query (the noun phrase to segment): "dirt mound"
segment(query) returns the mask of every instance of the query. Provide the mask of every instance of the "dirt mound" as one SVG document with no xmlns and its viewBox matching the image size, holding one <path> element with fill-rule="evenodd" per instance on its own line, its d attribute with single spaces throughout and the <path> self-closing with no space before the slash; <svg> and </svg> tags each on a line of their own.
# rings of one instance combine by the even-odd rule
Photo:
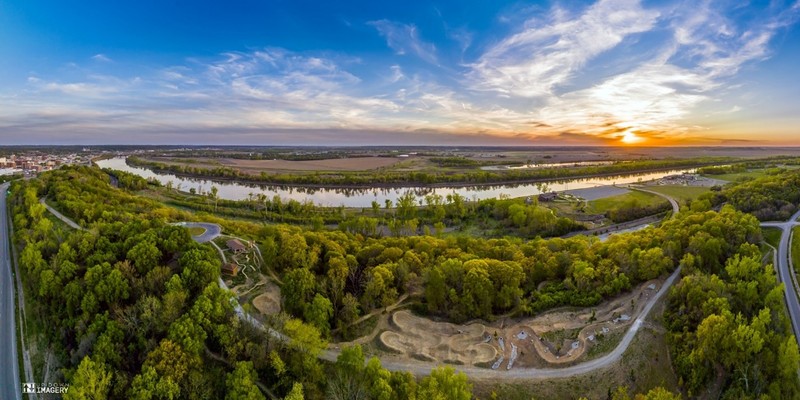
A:
<svg viewBox="0 0 800 400">
<path fill-rule="evenodd" d="M 423 318 L 417 317 L 406 311 L 398 311 L 391 316 L 391 326 L 393 330 L 383 332 L 379 337 L 381 344 L 390 351 L 413 358 L 464 365 L 471 365 L 491 362 L 497 355 L 496 349 L 485 342 L 486 336 L 485 326 L 478 324 L 473 324 L 462 326 L 448 323 L 436 322 Z"/>
<path fill-rule="evenodd" d="M 253 299 L 252 302 L 253 306 L 263 315 L 278 314 L 281 310 L 281 301 L 280 288 L 270 281 L 265 285 L 264 292 Z"/>
</svg>

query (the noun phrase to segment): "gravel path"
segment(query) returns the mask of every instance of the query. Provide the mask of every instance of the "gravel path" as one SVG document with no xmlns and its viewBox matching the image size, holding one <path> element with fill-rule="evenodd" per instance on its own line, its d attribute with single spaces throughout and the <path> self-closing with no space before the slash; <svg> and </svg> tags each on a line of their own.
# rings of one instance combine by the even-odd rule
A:
<svg viewBox="0 0 800 400">
<path fill-rule="evenodd" d="M 45 198 L 40 198 L 40 203 L 45 206 L 47 210 L 51 212 L 52 214 L 72 228 L 78 230 L 85 230 L 72 220 L 62 214 L 50 206 L 46 203 Z"/>
</svg>

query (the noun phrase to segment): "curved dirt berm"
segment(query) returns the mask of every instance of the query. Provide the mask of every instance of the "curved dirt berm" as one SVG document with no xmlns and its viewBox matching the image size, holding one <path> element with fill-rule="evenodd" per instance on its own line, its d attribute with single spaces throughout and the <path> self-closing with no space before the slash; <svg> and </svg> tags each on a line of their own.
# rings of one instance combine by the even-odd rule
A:
<svg viewBox="0 0 800 400">
<path fill-rule="evenodd" d="M 478 324 L 473 324 L 462 326 L 449 323 L 437 322 L 415 316 L 404 310 L 394 313 L 391 317 L 391 326 L 396 329 L 383 332 L 379 337 L 381 344 L 393 352 L 417 359 L 427 359 L 434 361 L 466 365 L 471 365 L 490 362 L 497 357 L 497 350 L 491 345 L 484 342 L 487 335 L 485 326 Z"/>
</svg>

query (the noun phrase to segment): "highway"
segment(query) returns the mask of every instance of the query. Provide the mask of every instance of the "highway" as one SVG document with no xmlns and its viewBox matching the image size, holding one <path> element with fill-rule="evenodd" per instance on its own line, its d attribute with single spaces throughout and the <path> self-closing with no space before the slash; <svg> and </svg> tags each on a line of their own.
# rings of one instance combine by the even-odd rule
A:
<svg viewBox="0 0 800 400">
<path fill-rule="evenodd" d="M 0 400 L 21 400 L 22 396 L 18 365 L 15 310 L 13 280 L 11 265 L 10 245 L 6 204 L 6 196 L 9 184 L 0 185 L 0 236 Z"/>
<path fill-rule="evenodd" d="M 778 274 L 778 278 L 780 282 L 784 283 L 785 289 L 785 298 L 795 337 L 800 345 L 800 302 L 797 296 L 797 288 L 795 282 L 794 269 L 791 263 L 790 244 L 791 233 L 793 227 L 799 225 L 797 220 L 800 216 L 800 210 L 787 221 L 783 222 L 765 222 L 760 225 L 763 227 L 772 227 L 781 229 L 782 233 L 776 257 Z"/>
</svg>

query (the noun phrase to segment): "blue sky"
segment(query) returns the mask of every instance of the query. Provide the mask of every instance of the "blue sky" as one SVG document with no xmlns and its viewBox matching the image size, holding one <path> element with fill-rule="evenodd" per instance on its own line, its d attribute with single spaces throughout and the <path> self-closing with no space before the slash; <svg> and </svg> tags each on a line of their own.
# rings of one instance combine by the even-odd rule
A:
<svg viewBox="0 0 800 400">
<path fill-rule="evenodd" d="M 624 0 L 529 2 L 473 1 L 430 2 L 200 1 L 81 1 L 7 0 L 0 3 L 0 144 L 99 143 L 306 145 L 420 144 L 511 145 L 637 145 L 799 145 L 800 80 L 795 78 L 800 59 L 800 1 L 646 1 Z"/>
</svg>

